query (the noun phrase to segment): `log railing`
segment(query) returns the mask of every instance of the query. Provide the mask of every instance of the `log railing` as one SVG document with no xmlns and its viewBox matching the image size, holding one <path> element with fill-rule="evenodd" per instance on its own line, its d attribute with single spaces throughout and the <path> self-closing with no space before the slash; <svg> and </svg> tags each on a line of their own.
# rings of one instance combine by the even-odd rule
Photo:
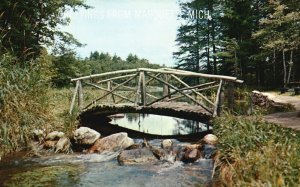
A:
<svg viewBox="0 0 300 187">
<path fill-rule="evenodd" d="M 78 106 L 79 110 L 85 110 L 97 104 L 108 104 L 103 98 L 111 97 L 112 101 L 109 104 L 115 104 L 127 102 L 137 106 L 149 106 L 159 101 L 172 102 L 183 99 L 200 106 L 215 117 L 218 113 L 218 109 L 220 105 L 221 95 L 225 82 L 242 83 L 243 81 L 239 80 L 235 77 L 205 74 L 186 71 L 167 68 L 156 69 L 142 68 L 136 69 L 122 70 L 91 75 L 72 79 L 71 81 L 76 82 L 76 84 L 69 113 L 70 111 L 71 114 L 75 106 L 76 96 L 78 99 Z M 92 87 L 93 87 L 101 91 L 99 97 L 95 99 L 91 102 L 84 106 L 83 84 Z M 190 77 L 198 78 L 197 84 L 190 85 L 183 80 Z M 151 85 L 158 89 L 162 87 L 162 94 L 158 95 L 154 95 L 149 87 Z M 131 95 L 121 94 L 125 91 Z"/>
</svg>

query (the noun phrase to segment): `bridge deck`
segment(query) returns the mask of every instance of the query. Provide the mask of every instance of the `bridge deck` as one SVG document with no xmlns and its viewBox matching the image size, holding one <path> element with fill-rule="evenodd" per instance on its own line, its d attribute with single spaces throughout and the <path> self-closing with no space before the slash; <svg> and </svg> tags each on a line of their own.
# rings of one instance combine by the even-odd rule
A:
<svg viewBox="0 0 300 187">
<path fill-rule="evenodd" d="M 243 81 L 239 80 L 235 77 L 205 74 L 167 68 L 155 69 L 139 68 L 137 69 L 121 70 L 112 72 L 108 72 L 81 77 L 71 80 L 76 82 L 70 109 L 70 115 L 75 107 L 76 97 L 78 98 L 78 110 L 83 111 L 80 117 L 85 117 L 82 115 L 109 115 L 119 113 L 144 113 L 164 115 L 202 121 L 204 122 L 217 115 L 222 104 L 223 87 L 226 82 L 237 83 L 242 83 Z M 84 84 L 101 91 L 98 96 L 91 101 L 84 107 L 85 99 L 83 89 Z M 153 94 L 150 89 L 151 86 L 161 87 L 161 94 Z M 184 81 L 189 77 L 195 79 L 198 83 L 192 84 Z M 130 92 L 130 95 L 120 93 L 124 88 Z M 182 103 L 183 99 L 194 105 Z M 97 103 L 104 103 L 103 105 L 93 106 Z M 123 101 L 132 103 L 134 104 L 124 104 Z M 230 96 L 234 92 L 230 91 Z"/>
<path fill-rule="evenodd" d="M 211 119 L 212 115 L 200 106 L 191 105 L 187 103 L 181 102 L 158 102 L 148 106 L 136 106 L 132 104 L 106 104 L 98 105 L 86 110 L 81 113 L 80 118 L 85 117 L 91 115 L 96 115 L 105 116 L 120 113 L 141 113 L 154 114 L 163 115 L 194 120 L 205 122 Z"/>
</svg>

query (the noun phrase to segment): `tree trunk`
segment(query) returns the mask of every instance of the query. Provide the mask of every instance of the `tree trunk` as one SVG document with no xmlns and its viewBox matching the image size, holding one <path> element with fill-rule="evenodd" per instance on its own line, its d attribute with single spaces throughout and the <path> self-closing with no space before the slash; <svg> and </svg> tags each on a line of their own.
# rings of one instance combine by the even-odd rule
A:
<svg viewBox="0 0 300 187">
<path fill-rule="evenodd" d="M 196 51 L 197 49 L 196 56 L 196 63 L 195 65 L 197 74 L 200 70 L 200 49 L 199 45 L 200 47 L 199 32 L 199 19 L 197 16 L 196 20 L 197 18 L 196 23 L 196 30 L 197 44 Z M 199 84 L 199 78 L 196 78 L 195 83 L 195 84 Z"/>
<path fill-rule="evenodd" d="M 209 50 L 210 42 L 210 37 L 209 24 L 210 24 L 208 19 L 207 24 L 207 69 L 209 74 L 213 73 L 211 71 L 210 56 L 210 48 Z"/>
<path fill-rule="evenodd" d="M 234 65 L 234 69 L 235 75 L 234 76 L 238 77 L 238 66 L 237 62 L 238 64 L 237 59 L 237 53 L 235 49 L 234 53 L 235 59 Z"/>
<path fill-rule="evenodd" d="M 218 74 L 217 69 L 217 64 L 216 60 L 217 61 L 216 57 L 216 53 L 215 38 L 215 25 L 213 20 L 212 23 L 212 39 L 213 55 L 213 72 L 214 74 Z"/>
<path fill-rule="evenodd" d="M 291 72 L 293 64 L 293 59 L 292 61 L 293 57 L 293 49 L 290 54 L 289 70 L 287 79 L 287 83 L 291 82 L 290 81 Z"/>
<path fill-rule="evenodd" d="M 240 70 L 240 76 L 243 80 L 243 72 L 242 61 L 244 60 L 240 60 L 240 64 L 239 62 L 240 68 L 239 66 Z"/>
<path fill-rule="evenodd" d="M 287 84 L 286 79 L 286 72 L 287 74 L 286 69 L 285 55 L 284 48 L 282 53 L 283 57 L 282 55 L 283 59 L 283 72 L 284 70 L 283 75 L 283 79 L 284 87 L 286 87 L 286 82 Z"/>
<path fill-rule="evenodd" d="M 275 86 L 276 83 L 276 67 L 275 63 L 276 59 L 276 52 L 274 47 L 273 52 L 273 63 L 272 61 L 273 65 L 273 82 Z"/>
</svg>

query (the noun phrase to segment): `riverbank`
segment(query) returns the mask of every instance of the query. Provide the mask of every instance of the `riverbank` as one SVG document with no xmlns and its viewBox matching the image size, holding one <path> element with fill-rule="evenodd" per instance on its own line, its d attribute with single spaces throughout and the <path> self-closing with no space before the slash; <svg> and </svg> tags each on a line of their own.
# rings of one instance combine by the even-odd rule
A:
<svg viewBox="0 0 300 187">
<path fill-rule="evenodd" d="M 255 116 L 250 119 L 244 116 L 235 116 L 228 114 L 215 120 L 214 127 L 214 133 L 220 137 L 220 145 L 219 143 L 220 154 L 216 162 L 217 170 L 215 177 L 215 181 L 217 185 L 232 186 L 297 186 L 300 182 L 300 151 L 300 133 L 291 129 L 284 128 L 279 125 L 269 123 L 264 121 L 262 116 Z"/>
</svg>

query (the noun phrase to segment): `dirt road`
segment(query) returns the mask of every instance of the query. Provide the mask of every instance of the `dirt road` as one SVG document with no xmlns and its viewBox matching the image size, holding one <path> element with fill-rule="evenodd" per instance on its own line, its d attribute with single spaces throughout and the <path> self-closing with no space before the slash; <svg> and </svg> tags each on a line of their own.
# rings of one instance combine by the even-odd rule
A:
<svg viewBox="0 0 300 187">
<path fill-rule="evenodd" d="M 274 92 L 263 92 L 264 95 L 268 96 L 268 98 L 275 101 L 275 102 L 284 103 L 289 103 L 293 105 L 295 107 L 296 111 L 297 112 L 285 112 L 275 113 L 264 116 L 264 118 L 266 121 L 279 124 L 285 127 L 294 129 L 300 131 L 300 96 L 294 96 L 284 95 L 280 95 Z"/>
</svg>

